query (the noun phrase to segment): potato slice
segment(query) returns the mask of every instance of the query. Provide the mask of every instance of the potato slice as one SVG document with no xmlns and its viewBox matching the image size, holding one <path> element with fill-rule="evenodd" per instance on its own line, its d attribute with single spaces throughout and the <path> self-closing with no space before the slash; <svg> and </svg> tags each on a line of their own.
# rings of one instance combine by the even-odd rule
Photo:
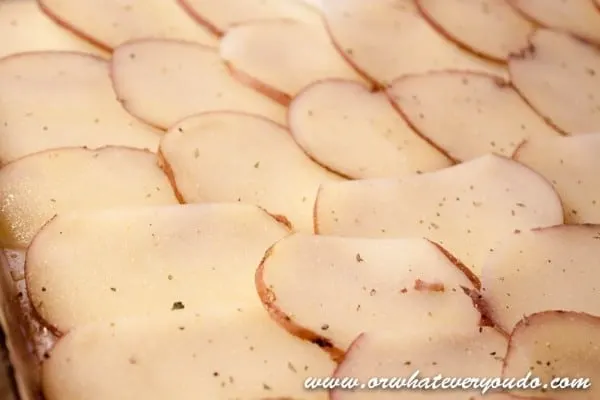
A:
<svg viewBox="0 0 600 400">
<path fill-rule="evenodd" d="M 227 112 L 217 112 L 198 115 L 184 120 L 172 128 L 161 141 L 160 152 L 164 166 L 178 192 L 186 203 L 213 202 L 243 202 L 257 205 L 289 222 L 294 229 L 312 232 L 313 223 L 312 211 L 319 185 L 324 182 L 338 181 L 343 179 L 316 164 L 301 151 L 285 128 L 268 120 L 256 116 Z"/>
<path fill-rule="evenodd" d="M 301 89 L 311 83 L 330 78 L 348 79 L 363 82 L 361 77 L 337 52 L 323 26 L 287 20 L 274 20 L 242 24 L 229 30 L 221 40 L 220 51 L 221 56 L 227 63 L 236 78 L 286 106 Z"/>
<path fill-rule="evenodd" d="M 285 122 L 285 108 L 268 98 L 236 81 L 228 71 L 216 50 L 190 43 L 176 41 L 147 39 L 128 43 L 116 49 L 112 59 L 112 75 L 114 86 L 119 98 L 127 110 L 137 117 L 154 125 L 167 129 L 182 119 L 196 113 L 220 110 L 228 110 L 252 113 L 265 116 L 279 122 Z"/>
<path fill-rule="evenodd" d="M 520 55 L 512 57 L 509 62 L 509 70 L 512 81 L 516 88 L 534 108 L 552 124 L 563 131 L 570 134 L 588 133 L 600 130 L 600 69 L 600 50 L 563 33 L 546 30 L 538 30 L 531 38 L 531 48 Z"/>
<path fill-rule="evenodd" d="M 568 223 L 595 223 L 600 224 L 600 174 L 600 160 L 598 156 L 600 152 L 600 132 L 595 134 L 579 135 L 573 137 L 539 138 L 528 141 L 519 147 L 514 159 L 533 169 L 552 182 L 560 196 L 564 207 L 565 218 Z"/>
<path fill-rule="evenodd" d="M 316 232 L 327 235 L 378 237 L 407 237 L 424 236 L 439 243 L 479 275 L 486 254 L 494 252 L 500 238 L 516 230 L 561 224 L 563 220 L 562 206 L 558 196 L 549 183 L 536 173 L 516 162 L 496 155 L 489 155 L 443 170 L 403 179 L 369 180 L 324 184 L 319 192 L 315 208 Z"/>
<path fill-rule="evenodd" d="M 487 378 L 500 376 L 502 369 L 502 360 L 506 351 L 507 339 L 493 328 L 482 328 L 481 330 L 473 329 L 459 333 L 440 330 L 428 336 L 416 335 L 403 337 L 390 333 L 367 332 L 361 335 L 354 341 L 341 365 L 337 369 L 334 376 L 340 378 L 351 377 L 361 382 L 366 387 L 358 387 L 358 391 L 335 390 L 332 395 L 332 400 L 385 399 L 399 399 L 407 400 L 426 399 L 461 400 L 477 400 L 482 391 L 477 389 L 465 390 L 426 390 L 410 389 L 409 380 L 417 370 L 419 379 L 432 378 L 439 374 L 450 379 L 463 378 Z M 390 385 L 390 389 L 369 390 L 369 383 L 381 385 L 385 384 Z M 404 382 L 409 388 L 401 387 Z"/>
<path fill-rule="evenodd" d="M 149 152 L 130 148 L 116 146 L 93 150 L 82 148 L 64 148 L 44 151 L 27 156 L 4 166 L 0 171 L 0 244 L 5 247 L 14 248 L 23 248 L 28 246 L 35 233 L 56 214 L 78 209 L 83 210 L 113 207 L 111 206 L 175 204 L 177 200 L 167 178 L 157 165 L 157 156 Z"/>
<path fill-rule="evenodd" d="M 71 30 L 83 38 L 108 50 L 112 49 L 128 41 L 148 37 L 159 39 L 173 39 L 186 40 L 212 46 L 217 46 L 219 40 L 213 34 L 190 18 L 182 8 L 177 5 L 175 1 L 153 0 L 136 1 L 130 0 L 104 0 L 100 2 L 93 0 L 38 0 L 41 7 L 45 13 L 61 25 Z"/>
<path fill-rule="evenodd" d="M 288 118 L 290 129 L 296 141 L 306 153 L 323 165 L 348 177 L 357 178 L 398 177 L 420 172 L 436 170 L 452 165 L 452 161 L 415 133 L 397 112 L 389 101 L 385 93 L 380 92 L 372 93 L 367 86 L 355 82 L 338 80 L 329 80 L 313 84 L 298 95 L 290 104 Z"/>
<path fill-rule="evenodd" d="M 351 64 L 367 76 L 385 86 L 394 79 L 403 75 L 426 72 L 433 70 L 461 69 L 486 72 L 500 76 L 505 76 L 506 72 L 504 67 L 480 58 L 460 48 L 442 36 L 416 11 L 413 2 L 408 0 L 324 0 L 324 13 L 330 33 L 339 50 Z"/>
<path fill-rule="evenodd" d="M 324 400 L 328 398 L 326 391 L 305 391 L 303 381 L 309 376 L 330 376 L 335 364 L 318 347 L 293 337 L 277 326 L 262 309 L 238 312 L 196 316 L 183 310 L 150 318 L 140 318 L 90 325 L 76 329 L 60 340 L 42 367 L 43 388 L 46 400 L 73 400 L 140 399 L 153 400 L 176 399 L 185 400 L 200 399 L 291 399 Z"/>
<path fill-rule="evenodd" d="M 178 305 L 196 311 L 214 307 L 245 308 L 254 303 L 259 304 L 253 279 L 256 270 L 266 250 L 271 244 L 287 235 L 289 231 L 268 214 L 253 205 L 231 204 L 172 206 L 113 209 L 60 215 L 43 228 L 33 241 L 27 253 L 26 276 L 29 295 L 39 316 L 58 332 L 66 332 L 75 327 L 96 321 L 105 321 L 133 315 L 151 315 L 162 310 L 169 311 Z"/>
<path fill-rule="evenodd" d="M 483 294 L 490 315 L 496 324 L 507 332 L 511 331 L 515 325 L 523 316 L 546 310 L 556 310 L 579 311 L 600 315 L 600 290 L 598 290 L 598 272 L 595 261 L 600 258 L 600 225 L 562 225 L 559 226 L 522 232 L 514 235 L 506 240 L 485 262 L 482 274 Z M 577 289 L 565 291 L 566 287 Z"/>
<path fill-rule="evenodd" d="M 0 166 L 21 157 L 44 150 L 62 147 L 83 146 L 95 148 L 111 145 L 120 145 L 156 151 L 161 133 L 129 115 L 116 100 L 109 74 L 109 68 L 107 62 L 96 57 L 81 53 L 55 52 L 40 52 L 16 55 L 0 60 L 0 103 L 2 111 L 0 115 Z"/>
<path fill-rule="evenodd" d="M 466 72 L 446 71 L 406 77 L 395 81 L 388 91 L 393 101 L 415 129 L 446 152 L 456 160 L 467 161 L 490 153 L 494 153 L 510 157 L 525 138 L 536 137 L 547 138 L 557 136 L 558 132 L 545 122 L 520 96 L 509 83 L 492 76 Z"/>
<path fill-rule="evenodd" d="M 377 239 L 345 238 L 295 234 L 274 245 L 266 255 L 256 275 L 257 288 L 263 302 L 280 324 L 295 335 L 318 343 L 335 354 L 341 354 L 348 349 L 353 339 L 363 331 L 392 331 L 399 335 L 420 333 L 424 335 L 441 330 L 449 331 L 475 329 L 482 317 L 462 288 L 473 289 L 479 282 L 464 267 L 457 265 L 436 245 L 424 239 Z M 304 282 L 301 276 L 311 277 Z"/>
<path fill-rule="evenodd" d="M 534 377 L 538 377 L 541 383 L 549 386 L 533 393 L 539 398 L 561 400 L 590 400 L 598 398 L 600 390 L 596 385 L 587 386 L 600 380 L 600 318 L 580 313 L 557 311 L 548 311 L 529 316 L 522 320 L 511 334 L 503 375 L 507 378 L 523 378 L 530 370 Z M 555 384 L 566 384 L 570 385 L 551 389 Z M 532 394 L 531 389 L 523 393 Z"/>
<path fill-rule="evenodd" d="M 524 18 L 510 6 L 506 0 L 417 0 L 417 4 L 424 15 L 440 32 L 454 41 L 460 46 L 482 56 L 498 61 L 506 61 L 509 55 L 519 51 L 528 45 L 528 37 L 532 32 L 534 28 L 533 24 Z"/>
</svg>

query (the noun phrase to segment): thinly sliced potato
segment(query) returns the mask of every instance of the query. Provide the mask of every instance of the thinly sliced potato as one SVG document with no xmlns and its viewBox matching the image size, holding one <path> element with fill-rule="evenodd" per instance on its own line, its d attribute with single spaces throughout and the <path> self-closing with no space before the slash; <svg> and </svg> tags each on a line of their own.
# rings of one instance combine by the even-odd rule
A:
<svg viewBox="0 0 600 400">
<path fill-rule="evenodd" d="M 204 27 L 198 24 L 186 14 L 184 10 L 173 1 L 155 0 L 134 1 L 130 0 L 104 0 L 100 2 L 93 0 L 38 0 L 40 6 L 46 14 L 65 27 L 87 40 L 108 50 L 112 49 L 130 40 L 145 38 L 186 40 L 206 45 L 216 46 L 218 42 L 217 38 Z"/>
<path fill-rule="evenodd" d="M 482 274 L 483 298 L 493 321 L 506 332 L 510 332 L 523 316 L 546 310 L 562 310 L 584 312 L 600 315 L 600 288 L 598 284 L 598 276 L 597 261 L 600 257 L 600 225 L 563 225 L 549 228 L 520 232 L 507 239 L 485 262 Z"/>
<path fill-rule="evenodd" d="M 588 133 L 600 130 L 600 50 L 564 33 L 540 29 L 531 38 L 531 47 L 520 55 L 514 56 L 509 60 L 509 70 L 512 81 L 516 88 L 533 107 L 552 124 L 563 131 L 571 134 Z"/>
<path fill-rule="evenodd" d="M 110 145 L 120 145 L 157 151 L 160 132 L 142 123 L 127 113 L 116 100 L 109 74 L 109 67 L 107 62 L 89 54 L 62 52 L 37 52 L 10 56 L 0 61 L 0 166 L 24 156 L 41 151 L 60 147 L 83 146 L 94 148 Z"/>
<path fill-rule="evenodd" d="M 355 337 L 363 331 L 392 331 L 399 336 L 419 333 L 426 335 L 444 330 L 449 332 L 476 329 L 481 319 L 480 314 L 462 288 L 473 289 L 479 282 L 465 268 L 457 265 L 436 245 L 424 239 L 376 239 L 346 238 L 296 234 L 277 243 L 270 249 L 256 274 L 256 282 L 262 301 L 282 326 L 297 336 L 318 343 L 335 354 L 341 354 L 346 351 Z"/>
<path fill-rule="evenodd" d="M 112 76 L 115 90 L 124 107 L 135 116 L 156 126 L 167 129 L 182 119 L 196 113 L 221 110 L 241 111 L 265 116 L 279 122 L 285 122 L 285 107 L 236 81 L 231 75 L 216 50 L 199 45 L 178 41 L 146 39 L 125 44 L 116 49 L 112 59 Z"/>
<path fill-rule="evenodd" d="M 436 170 L 452 165 L 452 161 L 415 133 L 393 107 L 385 93 L 380 92 L 372 93 L 367 86 L 355 82 L 339 80 L 328 80 L 311 85 L 298 95 L 290 105 L 288 113 L 288 124 L 296 141 L 306 153 L 323 165 L 345 176 L 356 178 L 400 177 L 416 173 Z"/>
<path fill-rule="evenodd" d="M 315 208 L 316 232 L 327 235 L 375 237 L 408 237 L 423 236 L 435 241 L 444 247 L 478 274 L 487 255 L 493 252 L 501 238 L 516 230 L 561 224 L 563 220 L 563 212 L 560 200 L 552 186 L 538 174 L 516 162 L 496 155 L 489 155 L 450 168 L 404 179 L 385 179 L 356 181 L 324 184 L 319 192 Z"/>
<path fill-rule="evenodd" d="M 395 81 L 388 90 L 390 96 L 399 109 L 417 131 L 445 151 L 456 160 L 465 161 L 479 157 L 489 153 L 494 153 L 510 157 L 524 140 L 530 137 L 540 137 L 545 138 L 557 136 L 558 132 L 545 122 L 520 96 L 509 83 L 496 77 L 477 73 L 446 71 L 405 77 Z"/>
<path fill-rule="evenodd" d="M 547 311 L 524 318 L 516 327 L 511 336 L 503 373 L 504 378 L 521 378 L 531 372 L 534 377 L 539 377 L 540 383 L 549 385 L 533 392 L 536 399 L 575 400 L 594 400 L 600 396 L 600 388 L 593 383 L 600 381 L 600 318 L 586 314 L 558 311 Z M 516 394 L 532 394 L 531 390 L 521 392 L 517 390 Z M 552 385 L 558 385 L 557 389 L 552 389 Z"/>
<path fill-rule="evenodd" d="M 160 154 L 164 168 L 184 201 L 188 203 L 211 202 L 243 202 L 258 205 L 289 223 L 294 229 L 312 232 L 313 224 L 312 212 L 319 185 L 324 182 L 341 181 L 340 177 L 328 171 L 315 163 L 300 150 L 287 130 L 282 126 L 260 117 L 232 112 L 213 112 L 191 117 L 174 126 L 163 138 L 160 145 Z"/>
<path fill-rule="evenodd" d="M 519 147 L 514 159 L 528 166 L 551 181 L 559 194 L 563 203 L 566 222 L 572 223 L 591 223 L 600 224 L 600 132 L 595 134 L 579 135 L 573 137 L 539 138 L 529 140 Z"/>
<path fill-rule="evenodd" d="M 362 78 L 337 52 L 323 26 L 287 20 L 272 20 L 243 24 L 229 30 L 221 40 L 220 53 L 237 79 L 285 105 L 306 86 L 314 82 L 330 78 L 348 79 L 363 82 Z"/>
<path fill-rule="evenodd" d="M 326 390 L 306 391 L 302 383 L 308 376 L 330 376 L 335 366 L 329 357 L 316 346 L 293 337 L 277 326 L 262 309 L 232 313 L 193 314 L 185 310 L 175 311 L 169 315 L 160 314 L 152 318 L 139 318 L 94 324 L 76 329 L 60 340 L 42 366 L 42 383 L 46 400 L 77 400 L 138 399 L 153 400 L 236 399 L 245 400 L 268 399 L 291 399 L 324 400 L 328 398 Z"/>
<path fill-rule="evenodd" d="M 158 166 L 156 154 L 136 149 L 115 146 L 93 150 L 82 148 L 63 148 L 36 153 L 17 160 L 4 166 L 0 171 L 0 244 L 5 247 L 14 248 L 26 248 L 33 237 L 41 227 L 57 214 L 74 210 L 85 210 L 129 205 L 133 206 L 175 204 L 177 200 L 168 179 Z"/>
<path fill-rule="evenodd" d="M 353 65 L 367 76 L 385 86 L 394 79 L 409 74 L 428 72 L 434 70 L 461 69 L 485 72 L 504 77 L 507 73 L 504 67 L 480 58 L 460 48 L 437 32 L 416 10 L 412 0 L 324 0 L 324 13 L 328 28 L 339 51 Z"/>
</svg>

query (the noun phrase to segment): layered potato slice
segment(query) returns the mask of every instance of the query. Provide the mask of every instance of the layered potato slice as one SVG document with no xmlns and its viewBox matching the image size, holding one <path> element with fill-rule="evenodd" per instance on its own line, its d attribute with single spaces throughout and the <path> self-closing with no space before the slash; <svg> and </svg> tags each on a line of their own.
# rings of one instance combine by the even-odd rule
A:
<svg viewBox="0 0 600 400">
<path fill-rule="evenodd" d="M 158 166 L 156 155 L 147 151 L 115 146 L 94 150 L 82 148 L 63 148 L 36 153 L 22 158 L 6 165 L 0 169 L 0 243 L 3 247 L 14 248 L 26 248 L 39 229 L 57 214 L 74 210 L 85 210 L 129 205 L 133 206 L 175 204 L 177 200 L 167 177 Z"/>
<path fill-rule="evenodd" d="M 559 198 L 551 185 L 539 175 L 528 168 L 514 161 L 495 155 L 489 155 L 439 171 L 401 179 L 377 179 L 325 184 L 320 188 L 315 209 L 315 231 L 326 235 L 376 237 L 426 237 L 442 245 L 477 274 L 481 272 L 482 263 L 488 254 L 494 252 L 502 237 L 518 230 L 561 224 L 563 220 L 562 206 Z"/>
<path fill-rule="evenodd" d="M 116 100 L 109 74 L 108 62 L 89 54 L 70 52 L 33 52 L 14 55 L 0 60 L 0 166 L 32 153 L 55 148 L 73 146 L 84 146 L 95 148 L 110 145 L 120 145 L 156 151 L 161 134 L 158 131 L 130 116 Z"/>
<path fill-rule="evenodd" d="M 505 77 L 506 72 L 503 66 L 490 62 L 460 48 L 440 34 L 419 14 L 413 1 L 405 0 L 372 0 L 367 2 L 362 0 L 323 0 L 323 10 L 329 31 L 338 49 L 350 63 L 367 76 L 382 85 L 386 85 L 394 79 L 409 74 L 428 72 L 434 70 L 457 69 L 479 71 Z"/>
<path fill-rule="evenodd" d="M 478 281 L 463 267 L 455 264 L 444 251 L 425 239 L 373 239 L 333 237 L 302 234 L 298 233 L 288 237 L 274 245 L 266 255 L 256 274 L 256 283 L 263 303 L 278 322 L 291 333 L 319 344 L 334 355 L 342 355 L 357 335 L 365 331 L 391 331 L 400 337 L 419 334 L 426 336 L 439 331 L 463 331 L 477 328 L 481 320 L 480 314 L 463 288 L 470 290 L 478 286 Z"/>
<path fill-rule="evenodd" d="M 163 138 L 160 145 L 160 154 L 163 166 L 184 202 L 189 203 L 214 202 L 242 202 L 258 205 L 287 223 L 297 230 L 312 232 L 313 224 L 313 207 L 320 183 L 339 181 L 343 179 L 317 164 L 304 154 L 284 127 L 266 119 L 251 115 L 228 112 L 213 112 L 191 117 L 174 126 Z"/>
<path fill-rule="evenodd" d="M 522 145 L 515 154 L 514 159 L 533 169 L 551 181 L 558 192 L 563 203 L 566 222 L 572 223 L 589 223 L 600 224 L 600 130 L 599 133 L 573 136 L 574 137 L 537 138 L 529 140 Z"/>
<path fill-rule="evenodd" d="M 124 107 L 133 115 L 153 125 L 167 129 L 182 119 L 193 114 L 210 111 L 225 110 L 245 112 L 261 115 L 279 122 L 285 122 L 285 108 L 269 98 L 235 80 L 231 75 L 215 49 L 187 42 L 168 40 L 145 39 L 124 44 L 115 50 L 112 60 L 112 76 L 115 90 Z"/>
<path fill-rule="evenodd" d="M 221 312 L 194 314 L 183 310 L 148 318 L 139 318 L 99 323 L 77 328 L 61 339 L 42 366 L 42 382 L 46 400 L 72 400 L 141 399 L 154 400 L 175 399 L 188 400 L 199 399 L 290 399 L 327 400 L 328 396 L 326 390 L 306 391 L 301 383 L 309 376 L 331 376 L 335 366 L 332 360 L 316 346 L 293 337 L 276 325 L 262 309 L 231 313 Z"/>
<path fill-rule="evenodd" d="M 186 40 L 206 45 L 214 46 L 218 45 L 218 39 L 204 27 L 194 21 L 175 1 L 153 0 L 134 1 L 130 0 L 104 0 L 100 2 L 93 0 L 38 0 L 40 6 L 44 12 L 58 23 L 85 39 L 110 51 L 125 42 L 142 38 L 171 39 Z"/>
<path fill-rule="evenodd" d="M 531 44 L 530 48 L 519 55 L 513 56 L 509 61 L 509 69 L 511 80 L 516 88 L 533 107 L 551 123 L 559 129 L 570 134 L 590 133 L 600 130 L 600 49 L 585 43 L 567 34 L 548 30 L 540 29 L 530 38 Z"/>
<path fill-rule="evenodd" d="M 220 55 L 226 62 L 237 79 L 285 105 L 302 89 L 311 83 L 330 78 L 348 79 L 363 82 L 362 78 L 339 54 L 332 43 L 326 30 L 323 26 L 287 20 L 273 20 L 242 24 L 229 30 L 221 40 Z"/>
<path fill-rule="evenodd" d="M 549 138 L 558 136 L 558 132 L 549 125 L 526 103 L 509 83 L 499 78 L 483 74 L 466 72 L 444 71 L 406 77 L 395 81 L 388 90 L 390 96 L 401 112 L 418 132 L 442 149 L 455 160 L 466 161 L 491 153 L 511 157 L 523 140 L 533 137 Z"/>
<path fill-rule="evenodd" d="M 373 92 L 365 85 L 356 82 L 341 80 L 326 80 L 309 86 L 293 99 L 289 107 L 288 116 L 288 123 L 294 138 L 304 151 L 321 164 L 345 176 L 358 179 L 363 178 L 398 177 L 440 169 L 452 165 L 452 161 L 416 133 L 396 111 L 384 92 Z"/>
</svg>

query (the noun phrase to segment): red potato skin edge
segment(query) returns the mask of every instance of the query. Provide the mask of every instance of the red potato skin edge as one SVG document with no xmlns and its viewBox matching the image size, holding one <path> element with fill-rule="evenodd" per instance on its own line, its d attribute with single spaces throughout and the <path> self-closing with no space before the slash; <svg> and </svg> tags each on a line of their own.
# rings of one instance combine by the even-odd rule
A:
<svg viewBox="0 0 600 400">
<path fill-rule="evenodd" d="M 224 31 L 223 31 L 206 19 L 191 6 L 187 0 L 176 0 L 179 6 L 181 6 L 188 14 L 192 18 L 207 29 L 213 34 L 218 37 L 224 36 Z"/>
<path fill-rule="evenodd" d="M 224 60 L 224 63 L 232 77 L 243 85 L 252 89 L 280 104 L 285 107 L 287 107 L 291 101 L 292 96 L 269 85 L 234 67 L 232 63 Z"/>
</svg>

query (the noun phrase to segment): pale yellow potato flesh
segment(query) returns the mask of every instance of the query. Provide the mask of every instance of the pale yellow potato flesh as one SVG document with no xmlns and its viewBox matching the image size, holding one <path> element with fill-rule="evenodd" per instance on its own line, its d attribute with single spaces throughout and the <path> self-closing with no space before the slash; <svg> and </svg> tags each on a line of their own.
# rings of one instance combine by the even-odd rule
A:
<svg viewBox="0 0 600 400">
<path fill-rule="evenodd" d="M 422 138 L 410 127 L 394 108 L 383 91 L 374 93 L 365 85 L 350 81 L 336 80 L 329 80 L 316 83 L 302 91 L 290 104 L 288 114 L 288 123 L 295 140 L 304 151 L 321 164 L 345 176 L 357 179 L 407 176 L 411 174 L 441 169 L 452 165 L 452 161 Z"/>
<path fill-rule="evenodd" d="M 284 127 L 263 118 L 245 114 L 224 112 L 214 112 L 191 117 L 174 126 L 163 138 L 160 145 L 160 154 L 174 185 L 186 203 L 215 202 L 242 202 L 258 205 L 274 215 L 281 216 L 296 230 L 312 232 L 313 224 L 313 208 L 319 185 L 325 182 L 335 182 L 343 179 L 317 164 L 304 154 Z"/>
<path fill-rule="evenodd" d="M 115 90 L 120 100 L 129 112 L 148 123 L 167 129 L 184 118 L 197 113 L 210 111 L 225 110 L 245 112 L 261 115 L 279 122 L 285 122 L 285 108 L 269 98 L 235 80 L 231 75 L 219 55 L 217 50 L 192 43 L 178 41 L 146 39 L 125 44 L 116 49 L 112 59 L 112 76 Z"/>
<path fill-rule="evenodd" d="M 537 138 L 529 140 L 521 146 L 515 155 L 514 159 L 531 168 L 542 175 L 553 184 L 560 196 L 564 207 L 565 219 L 567 223 L 589 223 L 600 224 L 600 133 L 591 133 L 591 134 L 572 136 L 574 137 Z"/>
<path fill-rule="evenodd" d="M 496 155 L 489 155 L 446 169 L 403 179 L 378 179 L 324 184 L 319 192 L 315 209 L 316 231 L 325 235 L 376 237 L 425 237 L 440 244 L 479 275 L 486 256 L 495 251 L 500 239 L 516 230 L 561 224 L 563 220 L 563 212 L 560 200 L 553 187 L 538 174 L 516 162 Z"/>
<path fill-rule="evenodd" d="M 456 69 L 479 71 L 506 77 L 506 71 L 504 67 L 480 58 L 460 48 L 437 32 L 415 9 L 415 5 L 411 1 L 373 0 L 367 2 L 362 0 L 324 0 L 324 15 L 331 35 L 339 50 L 348 60 L 367 76 L 384 85 L 401 76 L 435 70 Z"/>
<path fill-rule="evenodd" d="M 416 130 L 456 160 L 467 161 L 491 153 L 511 157 L 519 145 L 526 139 L 532 137 L 550 138 L 558 135 L 558 132 L 545 122 L 520 96 L 508 83 L 493 76 L 466 72 L 449 71 L 410 76 L 395 81 L 388 90 L 392 100 Z"/>
<path fill-rule="evenodd" d="M 600 50 L 564 33 L 540 29 L 530 39 L 532 48 L 509 60 L 509 69 L 511 80 L 517 89 L 531 105 L 538 112 L 556 127 L 569 134 L 591 133 L 600 130 Z"/>
<path fill-rule="evenodd" d="M 109 50 L 114 48 L 128 41 L 143 38 L 169 39 L 186 40 L 205 45 L 218 46 L 218 38 L 204 27 L 196 23 L 175 1 L 153 0 L 136 1 L 132 0 L 104 0 L 100 2 L 93 0 L 39 0 L 39 4 L 46 13 L 56 21 L 88 40 Z"/>
<path fill-rule="evenodd" d="M 61 339 L 42 366 L 42 383 L 46 400 L 78 400 L 84 398 L 90 400 L 127 399 L 163 400 L 232 399 L 248 400 L 265 399 L 284 399 L 328 400 L 327 392 L 323 390 L 310 392 L 303 389 L 302 381 L 310 376 L 330 376 L 336 364 L 315 345 L 295 338 L 278 327 L 262 309 L 250 309 L 240 312 L 228 313 L 215 309 L 211 314 L 195 314 L 182 310 L 147 318 L 135 318 L 89 325 L 74 330 Z"/>
<path fill-rule="evenodd" d="M 94 148 L 110 145 L 119 145 L 151 150 L 156 153 L 161 132 L 139 121 L 127 113 L 115 98 L 107 62 L 89 54 L 64 52 L 40 52 L 16 55 L 0 60 L 0 155 L 0 165 L 39 151 L 62 147 L 83 146 Z"/>
<path fill-rule="evenodd" d="M 57 214 L 75 210 L 86 210 L 119 206 L 132 206 L 176 204 L 177 200 L 167 177 L 158 166 L 156 154 L 136 149 L 115 146 L 94 150 L 82 148 L 64 148 L 44 151 L 27 156 L 4 166 L 0 171 L 0 243 L 3 247 L 16 248 L 26 248 L 38 230 Z"/>
<path fill-rule="evenodd" d="M 520 232 L 507 239 L 485 262 L 482 274 L 483 296 L 493 321 L 506 332 L 510 332 L 523 316 L 547 310 L 559 310 L 583 312 L 600 315 L 600 291 L 598 285 L 597 261 L 600 257 L 600 225 L 563 225 L 537 230 Z"/>
</svg>

